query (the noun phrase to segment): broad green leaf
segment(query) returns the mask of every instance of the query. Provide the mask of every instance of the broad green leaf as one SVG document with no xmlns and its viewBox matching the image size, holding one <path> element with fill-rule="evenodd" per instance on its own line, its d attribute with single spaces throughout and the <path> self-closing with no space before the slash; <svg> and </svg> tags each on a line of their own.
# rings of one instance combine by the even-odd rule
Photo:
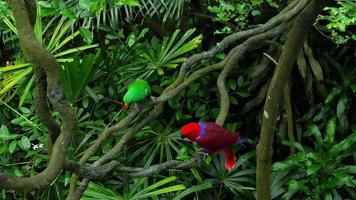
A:
<svg viewBox="0 0 356 200">
<path fill-rule="evenodd" d="M 74 11 L 70 11 L 72 10 L 68 8 L 64 8 L 60 13 L 64 16 L 70 19 L 77 19 L 76 15 L 74 15 L 76 14 L 72 12 Z"/>
<path fill-rule="evenodd" d="M 335 98 L 336 97 L 342 92 L 343 88 L 343 86 L 339 85 L 335 87 L 334 87 L 325 100 L 325 103 L 329 103 L 333 101 Z"/>
<path fill-rule="evenodd" d="M 306 73 L 307 65 L 305 60 L 304 53 L 303 49 L 302 48 L 298 54 L 297 61 L 298 68 L 301 75 L 304 80 L 306 77 Z"/>
<path fill-rule="evenodd" d="M 30 114 L 33 112 L 29 111 L 31 110 L 25 107 L 21 107 L 19 108 L 23 114 Z"/>
<path fill-rule="evenodd" d="M 332 193 L 326 193 L 324 197 L 324 200 L 333 200 L 333 198 L 331 194 Z"/>
<path fill-rule="evenodd" d="M 311 124 L 308 128 L 310 132 L 314 135 L 315 139 L 316 147 L 318 150 L 319 151 L 321 151 L 323 146 L 322 146 L 323 144 L 320 130 L 319 130 L 318 126 L 314 125 L 316 124 Z"/>
<path fill-rule="evenodd" d="M 333 146 L 332 147 L 328 153 L 328 156 L 330 156 L 330 158 L 333 158 L 342 152 L 349 149 L 351 147 L 355 144 L 356 140 L 356 132 L 353 132 L 351 135 L 347 136 L 344 140 L 337 144 Z"/>
<path fill-rule="evenodd" d="M 5 125 L 1 125 L 0 132 L 1 130 L 0 135 L 5 136 L 11 135 L 10 134 L 10 133 L 8 129 Z"/>
<path fill-rule="evenodd" d="M 244 78 L 241 74 L 238 78 L 238 84 L 239 88 L 243 87 L 244 83 Z"/>
<path fill-rule="evenodd" d="M 336 123 L 334 118 L 332 119 L 330 119 L 327 124 L 326 131 L 326 141 L 329 145 L 333 143 L 336 129 Z"/>
<path fill-rule="evenodd" d="M 18 141 L 14 140 L 10 143 L 9 147 L 9 151 L 12 155 L 13 152 L 15 152 L 17 144 L 17 142 Z"/>
<path fill-rule="evenodd" d="M 298 149 L 299 150 L 304 152 L 305 151 L 303 147 L 300 143 L 291 141 L 283 140 L 282 143 L 284 145 L 286 145 L 294 147 Z"/>
<path fill-rule="evenodd" d="M 236 83 L 233 79 L 229 79 L 228 82 L 229 87 L 234 91 L 236 88 Z"/>
<path fill-rule="evenodd" d="M 318 61 L 314 58 L 313 53 L 311 49 L 305 41 L 304 46 L 304 48 L 305 52 L 308 57 L 311 68 L 314 74 L 318 81 L 322 81 L 323 79 L 323 73 L 320 65 Z"/>
<path fill-rule="evenodd" d="M 29 137 L 23 136 L 22 136 L 20 141 L 18 142 L 20 142 L 20 146 L 26 150 L 27 150 L 31 147 L 31 143 L 29 139 L 27 138 Z"/>
<path fill-rule="evenodd" d="M 337 114 L 338 118 L 342 119 L 341 118 L 345 115 L 345 107 L 346 109 L 348 99 L 346 95 L 344 93 L 340 98 L 337 105 Z"/>
</svg>

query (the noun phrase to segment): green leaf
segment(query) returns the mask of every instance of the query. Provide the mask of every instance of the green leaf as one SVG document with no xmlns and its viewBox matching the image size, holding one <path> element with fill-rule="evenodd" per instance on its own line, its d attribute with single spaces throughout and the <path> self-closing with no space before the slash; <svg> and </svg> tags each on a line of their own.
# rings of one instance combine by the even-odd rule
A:
<svg viewBox="0 0 356 200">
<path fill-rule="evenodd" d="M 128 46 L 131 47 L 136 43 L 136 36 L 134 34 L 130 34 L 128 37 Z"/>
<path fill-rule="evenodd" d="M 70 19 L 77 19 L 76 15 L 71 10 L 67 8 L 64 8 L 60 13 L 64 16 Z"/>
<path fill-rule="evenodd" d="M 311 68 L 314 74 L 318 81 L 322 81 L 323 79 L 323 73 L 320 65 L 318 61 L 314 58 L 313 53 L 311 49 L 305 41 L 304 46 L 304 48 L 305 52 L 308 57 Z"/>
<path fill-rule="evenodd" d="M 306 175 L 308 176 L 312 174 L 315 174 L 319 169 L 320 171 L 321 165 L 317 164 L 310 164 L 312 165 L 308 166 L 307 167 Z"/>
<path fill-rule="evenodd" d="M 17 142 L 18 141 L 14 140 L 10 143 L 9 147 L 9 151 L 12 155 L 13 152 L 15 152 L 17 144 Z"/>
<path fill-rule="evenodd" d="M 1 125 L 0 132 L 1 130 L 0 135 L 2 136 L 6 136 L 10 135 L 8 128 L 4 125 Z"/>
<path fill-rule="evenodd" d="M 330 194 L 329 192 L 325 194 L 324 199 L 325 200 L 333 200 L 333 198 L 331 194 L 331 192 Z"/>
<path fill-rule="evenodd" d="M 178 195 L 171 200 L 179 200 L 184 198 L 182 197 L 185 197 L 192 193 L 207 189 L 211 188 L 212 187 L 212 183 L 210 182 L 206 182 L 208 183 L 205 183 L 198 185 L 190 187 L 187 189 L 183 191 Z"/>
<path fill-rule="evenodd" d="M 297 61 L 298 68 L 301 75 L 304 80 L 306 78 L 306 74 L 307 66 L 304 55 L 304 50 L 303 52 L 302 48 L 298 54 Z"/>
<path fill-rule="evenodd" d="M 82 102 L 82 106 L 85 108 L 88 108 L 89 103 L 89 99 L 88 98 L 84 98 Z"/>
<path fill-rule="evenodd" d="M 54 57 L 56 58 L 66 55 L 73 53 L 79 52 L 84 50 L 93 48 L 98 47 L 98 44 L 94 44 L 92 45 L 88 45 L 74 48 L 68 49 L 59 53 L 55 54 Z"/>
<path fill-rule="evenodd" d="M 121 6 L 124 5 L 131 7 L 140 6 L 139 2 L 136 0 L 116 0 L 117 5 Z"/>
<path fill-rule="evenodd" d="M 19 81 L 23 79 L 26 76 L 32 72 L 32 68 L 28 67 L 29 68 L 26 68 L 15 73 L 10 76 L 14 77 L 5 85 L 6 86 L 2 88 L 0 92 L 0 95 L 5 93 L 9 91 L 14 86 L 19 83 Z"/>
<path fill-rule="evenodd" d="M 252 16 L 256 16 L 261 15 L 261 12 L 258 10 L 254 10 L 251 12 Z"/>
<path fill-rule="evenodd" d="M 329 145 L 333 143 L 336 129 L 336 123 L 334 118 L 332 119 L 330 119 L 327 124 L 326 131 L 326 141 Z"/>
<path fill-rule="evenodd" d="M 88 45 L 92 43 L 93 39 L 93 35 L 91 31 L 87 28 L 82 27 L 78 30 L 80 31 L 80 35 L 81 35 L 83 39 Z"/>
<path fill-rule="evenodd" d="M 231 96 L 229 98 L 230 103 L 236 105 L 238 105 L 238 102 L 236 98 Z"/>
<path fill-rule="evenodd" d="M 236 83 L 233 79 L 229 79 L 228 82 L 229 87 L 234 91 L 236 88 Z"/>
<path fill-rule="evenodd" d="M 333 101 L 335 98 L 336 97 L 342 92 L 343 88 L 343 86 L 341 85 L 337 85 L 339 86 L 334 87 L 330 93 L 325 100 L 325 103 L 329 103 Z"/>
<path fill-rule="evenodd" d="M 87 200 L 95 200 L 93 199 L 100 200 L 122 200 L 122 199 L 118 194 L 113 191 L 98 184 L 92 183 L 91 182 L 88 188 L 84 193 L 84 197 L 80 199 Z"/>
<path fill-rule="evenodd" d="M 31 114 L 32 113 L 28 108 L 24 107 L 21 107 L 19 108 L 23 114 Z"/>
<path fill-rule="evenodd" d="M 60 68 L 60 73 L 61 83 L 63 87 L 68 100 L 74 103 L 80 95 L 82 91 L 90 80 L 91 80 L 94 74 L 95 70 L 94 66 L 96 66 L 95 59 L 96 61 L 96 56 L 91 54 L 84 56 L 81 60 L 79 57 L 75 57 L 73 62 L 65 63 L 64 64 L 63 68 Z"/>
<path fill-rule="evenodd" d="M 344 93 L 340 98 L 337 105 L 337 115 L 340 120 L 345 114 L 345 110 L 348 99 L 346 95 Z"/>
<path fill-rule="evenodd" d="M 197 83 L 195 83 L 191 84 L 188 88 L 188 90 L 185 95 L 187 96 L 185 97 L 189 97 L 195 94 L 196 94 L 197 91 L 201 88 L 201 84 Z"/>
<path fill-rule="evenodd" d="M 22 95 L 21 96 L 20 102 L 19 103 L 19 107 L 21 107 L 26 99 L 27 95 L 29 94 L 30 90 L 33 85 L 33 84 L 35 77 L 36 76 L 32 76 L 25 89 Z"/>
<path fill-rule="evenodd" d="M 316 144 L 316 149 L 317 147 L 318 151 L 321 151 L 323 146 L 322 145 L 322 140 L 321 133 L 318 127 L 319 126 L 314 125 L 316 124 L 311 124 L 308 128 L 310 132 L 314 135 Z"/>
<path fill-rule="evenodd" d="M 196 48 L 200 44 L 202 37 L 201 35 L 198 36 L 189 41 L 188 40 L 190 36 L 194 33 L 195 29 L 189 29 L 180 39 L 178 36 L 180 31 L 176 30 L 171 37 L 164 37 L 162 43 L 163 44 L 159 44 L 157 37 L 152 39 L 151 43 L 146 43 L 147 51 L 143 53 L 143 58 L 146 60 L 147 64 L 150 68 L 155 69 L 160 76 L 164 74 L 163 68 L 176 68 L 178 65 L 186 60 L 186 57 L 182 55 Z"/>
<path fill-rule="evenodd" d="M 20 141 L 20 145 L 23 149 L 28 150 L 31 146 L 30 139 L 29 141 L 28 137 L 24 136 L 22 136 Z"/>
<path fill-rule="evenodd" d="M 0 68 L 0 72 L 8 72 L 13 70 L 25 68 L 30 66 L 30 64 L 28 63 L 21 63 L 19 64 L 9 66 L 1 67 Z"/>
<path fill-rule="evenodd" d="M 243 87 L 244 83 L 244 77 L 240 75 L 238 78 L 238 86 L 239 88 Z"/>
<path fill-rule="evenodd" d="M 241 90 L 236 92 L 239 96 L 244 97 L 249 97 L 250 95 L 251 94 L 247 91 L 243 91 Z"/>
<path fill-rule="evenodd" d="M 138 196 L 134 198 L 132 198 L 133 200 L 140 199 L 146 199 L 148 197 L 154 197 L 160 194 L 163 194 L 172 192 L 186 189 L 184 185 L 180 184 L 178 185 L 176 185 L 172 186 L 157 190 L 153 192 L 151 192 Z"/>
<path fill-rule="evenodd" d="M 203 179 L 199 172 L 196 168 L 191 168 L 193 169 L 190 169 L 193 175 L 198 182 L 203 182 Z"/>
<path fill-rule="evenodd" d="M 304 152 L 305 151 L 303 147 L 300 143 L 291 141 L 283 140 L 282 143 L 284 145 L 286 145 L 294 147 L 298 149 L 299 150 Z"/>
<path fill-rule="evenodd" d="M 344 140 L 337 144 L 333 146 L 332 147 L 328 153 L 330 157 L 330 158 L 334 158 L 334 157 L 342 152 L 347 150 L 351 147 L 353 146 L 356 141 L 356 132 L 353 132 L 353 133 L 344 139 Z"/>
</svg>

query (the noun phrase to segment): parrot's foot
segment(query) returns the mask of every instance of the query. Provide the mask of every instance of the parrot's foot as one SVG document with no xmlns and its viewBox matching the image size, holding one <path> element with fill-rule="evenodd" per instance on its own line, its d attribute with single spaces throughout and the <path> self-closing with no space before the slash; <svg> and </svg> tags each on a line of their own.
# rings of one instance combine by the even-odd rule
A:
<svg viewBox="0 0 356 200">
<path fill-rule="evenodd" d="M 209 150 L 202 148 L 200 149 L 199 149 L 197 153 L 201 156 L 203 157 L 204 160 L 205 158 L 205 157 L 209 155 Z"/>
<path fill-rule="evenodd" d="M 151 100 L 154 105 L 158 104 L 157 99 L 157 97 L 151 96 L 150 97 Z"/>
<path fill-rule="evenodd" d="M 143 111 L 142 110 L 142 106 L 140 104 L 136 103 L 135 104 L 135 109 L 139 112 Z"/>
</svg>

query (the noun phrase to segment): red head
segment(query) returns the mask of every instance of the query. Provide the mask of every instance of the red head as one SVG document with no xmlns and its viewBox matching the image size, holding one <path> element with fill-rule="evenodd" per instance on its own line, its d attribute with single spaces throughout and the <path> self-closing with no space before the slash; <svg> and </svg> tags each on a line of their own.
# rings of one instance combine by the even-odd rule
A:
<svg viewBox="0 0 356 200">
<path fill-rule="evenodd" d="M 181 133 L 182 135 L 187 137 L 192 141 L 196 141 L 196 140 L 198 137 L 201 130 L 201 128 L 199 124 L 197 123 L 189 123 L 185 125 L 181 128 Z"/>
</svg>

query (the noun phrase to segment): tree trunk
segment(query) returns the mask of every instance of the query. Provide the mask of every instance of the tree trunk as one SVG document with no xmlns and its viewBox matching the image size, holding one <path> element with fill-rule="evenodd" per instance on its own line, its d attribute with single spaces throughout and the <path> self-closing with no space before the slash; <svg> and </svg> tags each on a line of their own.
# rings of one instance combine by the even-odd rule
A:
<svg viewBox="0 0 356 200">
<path fill-rule="evenodd" d="M 257 200 L 267 200 L 271 199 L 271 170 L 272 148 L 273 135 L 280 101 L 283 94 L 284 88 L 289 78 L 290 73 L 294 64 L 299 51 L 302 47 L 304 39 L 306 38 L 309 30 L 321 10 L 321 0 L 313 0 L 297 17 L 288 35 L 288 37 L 274 73 L 271 83 L 270 83 L 265 103 L 259 142 L 256 149 L 257 153 L 257 170 L 256 174 L 257 186 L 256 184 L 257 192 Z"/>
</svg>

